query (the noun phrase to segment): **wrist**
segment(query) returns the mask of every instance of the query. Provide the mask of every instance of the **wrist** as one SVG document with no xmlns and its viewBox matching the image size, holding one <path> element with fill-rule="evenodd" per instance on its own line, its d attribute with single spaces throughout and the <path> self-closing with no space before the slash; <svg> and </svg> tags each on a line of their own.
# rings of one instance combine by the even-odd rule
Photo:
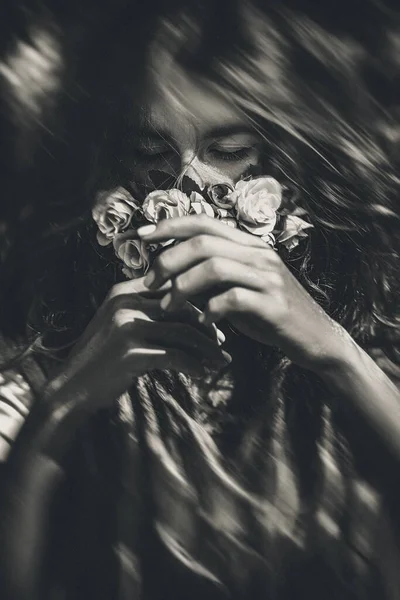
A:
<svg viewBox="0 0 400 600">
<path fill-rule="evenodd" d="M 357 369 L 360 361 L 360 355 L 361 349 L 347 331 L 337 323 L 334 324 L 335 334 L 330 340 L 327 345 L 328 350 L 320 354 L 318 358 L 314 363 L 312 369 L 321 379 L 332 384 L 344 378 L 351 377 Z"/>
</svg>

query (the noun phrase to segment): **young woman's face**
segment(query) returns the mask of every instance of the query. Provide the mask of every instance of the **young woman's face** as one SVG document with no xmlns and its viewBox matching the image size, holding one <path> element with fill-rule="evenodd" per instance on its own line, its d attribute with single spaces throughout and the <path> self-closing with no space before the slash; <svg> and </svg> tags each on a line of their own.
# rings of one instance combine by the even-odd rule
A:
<svg viewBox="0 0 400 600">
<path fill-rule="evenodd" d="M 140 134 L 135 144 L 136 178 L 143 181 L 150 169 L 164 171 L 176 177 L 183 173 L 196 182 L 200 188 L 213 183 L 235 183 L 251 165 L 257 165 L 260 160 L 260 137 L 243 114 L 223 97 L 198 81 L 193 80 L 176 70 L 169 70 L 169 75 L 154 84 L 145 104 L 146 114 Z"/>
</svg>

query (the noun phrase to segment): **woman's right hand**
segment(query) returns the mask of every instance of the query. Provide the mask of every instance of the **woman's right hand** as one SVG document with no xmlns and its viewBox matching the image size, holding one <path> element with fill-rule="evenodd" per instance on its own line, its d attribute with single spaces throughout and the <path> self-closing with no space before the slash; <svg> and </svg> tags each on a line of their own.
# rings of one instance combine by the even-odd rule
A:
<svg viewBox="0 0 400 600">
<path fill-rule="evenodd" d="M 142 278 L 117 284 L 111 289 L 104 302 L 71 353 L 61 372 L 48 385 L 46 396 L 63 389 L 92 411 L 108 405 L 129 388 L 134 378 L 152 370 L 173 370 L 200 377 L 204 374 L 207 367 L 217 369 L 221 368 L 229 362 L 229 356 L 218 346 L 216 328 L 203 326 L 198 321 L 198 312 L 189 302 L 176 313 L 164 313 L 160 307 L 160 299 L 166 291 L 156 293 L 148 291 Z"/>
</svg>

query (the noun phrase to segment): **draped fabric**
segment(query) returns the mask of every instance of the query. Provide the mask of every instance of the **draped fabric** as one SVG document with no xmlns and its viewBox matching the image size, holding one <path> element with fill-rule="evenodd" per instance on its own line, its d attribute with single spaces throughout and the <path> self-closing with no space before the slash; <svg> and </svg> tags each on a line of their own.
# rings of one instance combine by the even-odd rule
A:
<svg viewBox="0 0 400 600">
<path fill-rule="evenodd" d="M 318 449 L 326 477 L 320 504 L 313 509 L 312 526 L 305 528 L 309 515 L 305 515 L 297 480 L 296 465 L 288 450 L 284 402 L 278 399 L 269 430 L 275 432 L 267 446 L 256 454 L 249 452 L 246 444 L 230 455 L 221 451 L 215 431 L 204 416 L 203 395 L 192 382 L 190 395 L 183 402 L 176 399 L 172 380 L 166 379 L 160 383 L 145 375 L 130 394 L 125 394 L 112 409 L 98 413 L 74 435 L 64 462 L 65 478 L 55 498 L 49 518 L 53 524 L 48 546 L 44 600 L 77 600 L 90 598 L 120 600 L 154 600 L 187 598 L 289 600 L 297 598 L 386 598 L 395 600 L 400 597 L 399 557 L 394 534 L 386 517 L 381 495 L 354 473 L 352 478 L 351 499 L 344 493 L 345 479 L 334 449 L 337 439 L 333 429 L 330 411 L 325 404 L 321 421 L 323 430 Z M 0 380 L 0 424 L 4 450 L 11 442 L 33 402 L 32 385 L 23 374 L 8 372 Z M 351 527 L 345 545 L 339 530 L 338 517 L 343 511 L 343 503 L 349 504 Z M 225 381 L 219 388 L 219 395 L 229 398 L 230 383 Z M 253 438 L 253 419 L 247 438 Z M 346 577 L 351 562 L 353 575 Z M 271 480 L 276 490 L 270 494 Z M 350 544 L 352 552 L 342 551 Z"/>
</svg>

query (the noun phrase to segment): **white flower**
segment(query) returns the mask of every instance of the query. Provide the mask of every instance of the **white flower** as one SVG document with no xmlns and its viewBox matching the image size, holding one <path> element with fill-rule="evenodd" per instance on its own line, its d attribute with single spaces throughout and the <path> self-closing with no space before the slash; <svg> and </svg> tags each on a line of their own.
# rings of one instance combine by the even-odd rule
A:
<svg viewBox="0 0 400 600">
<path fill-rule="evenodd" d="M 101 192 L 97 195 L 96 202 L 92 210 L 92 216 L 98 227 L 97 239 L 99 244 L 103 246 L 110 244 L 115 236 L 125 230 L 129 225 L 135 212 L 140 209 L 140 203 L 133 198 L 125 188 L 119 187 L 111 191 L 105 191 Z"/>
<path fill-rule="evenodd" d="M 261 238 L 264 242 L 273 248 L 274 248 L 276 240 L 275 237 L 273 233 L 267 233 L 269 234 L 262 235 Z"/>
<path fill-rule="evenodd" d="M 215 215 L 214 209 L 210 203 L 206 202 L 202 196 L 197 192 L 192 192 L 190 196 L 191 210 L 196 214 L 205 214 L 208 216 L 213 218 Z"/>
<path fill-rule="evenodd" d="M 286 247 L 290 251 L 298 245 L 301 238 L 305 238 L 309 235 L 305 231 L 314 226 L 295 215 L 287 215 L 284 219 L 284 224 L 282 232 L 278 236 L 276 241 Z"/>
<path fill-rule="evenodd" d="M 121 259 L 131 275 L 129 278 L 137 277 L 143 275 L 148 270 L 150 257 L 148 249 L 145 243 L 141 240 L 132 238 L 132 231 L 126 231 L 125 233 L 117 235 L 113 240 L 113 244 L 117 257 Z"/>
<path fill-rule="evenodd" d="M 218 219 L 223 223 L 232 228 L 237 228 L 238 226 L 237 220 L 233 217 L 229 216 L 225 217 L 220 218 L 222 219 Z"/>
<path fill-rule="evenodd" d="M 233 212 L 226 209 L 215 207 L 215 213 L 220 219 L 224 218 L 228 218 L 230 217 L 234 218 L 234 214 Z"/>
<path fill-rule="evenodd" d="M 248 181 L 240 181 L 236 184 L 234 192 L 232 194 L 236 199 L 236 209 L 238 218 L 241 226 L 253 234 L 261 236 L 272 232 L 276 223 L 276 212 L 281 203 L 281 187 L 278 181 L 270 177 L 261 177 L 256 179 Z"/>
<path fill-rule="evenodd" d="M 145 218 L 151 222 L 156 223 L 161 220 L 185 216 L 189 213 L 190 207 L 190 199 L 181 191 L 177 189 L 172 189 L 170 190 L 156 190 L 148 194 L 143 204 L 143 211 Z"/>
<path fill-rule="evenodd" d="M 218 207 L 222 209 L 230 209 L 234 208 L 237 199 L 233 192 L 233 188 L 230 184 L 224 183 L 222 184 L 216 184 L 209 187 L 208 193 L 213 203 Z"/>
<path fill-rule="evenodd" d="M 121 269 L 126 278 L 130 280 L 134 279 L 140 276 L 140 274 L 136 270 L 123 266 L 122 269 Z"/>
</svg>

